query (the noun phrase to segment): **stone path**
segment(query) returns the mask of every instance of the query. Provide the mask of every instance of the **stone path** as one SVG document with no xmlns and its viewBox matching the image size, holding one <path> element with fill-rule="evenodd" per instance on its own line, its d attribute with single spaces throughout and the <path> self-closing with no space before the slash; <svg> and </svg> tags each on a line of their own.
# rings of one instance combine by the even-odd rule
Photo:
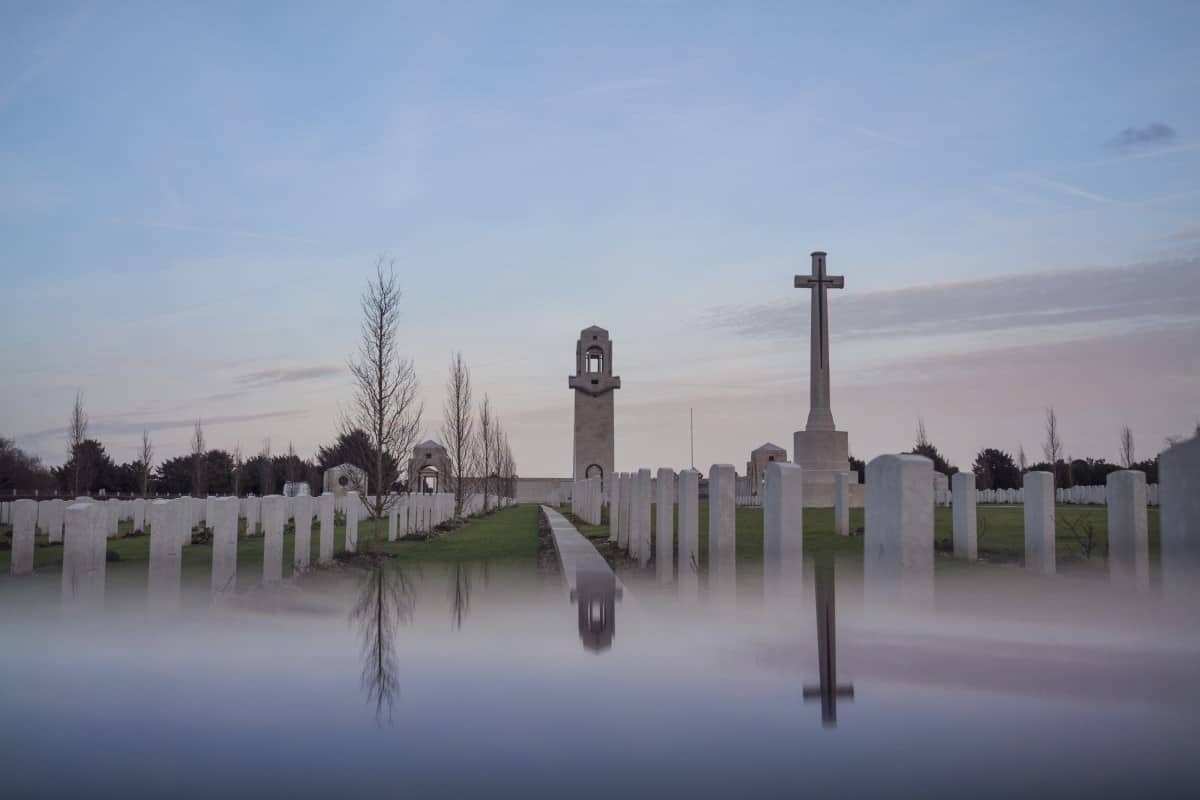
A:
<svg viewBox="0 0 1200 800">
<path fill-rule="evenodd" d="M 623 587 L 605 560 L 587 538 L 580 534 L 570 522 L 553 508 L 543 505 L 541 507 L 551 528 L 561 571 L 572 598 L 576 596 L 581 580 L 585 583 L 601 580 L 610 580 L 614 582 L 618 597 L 624 594 Z"/>
</svg>

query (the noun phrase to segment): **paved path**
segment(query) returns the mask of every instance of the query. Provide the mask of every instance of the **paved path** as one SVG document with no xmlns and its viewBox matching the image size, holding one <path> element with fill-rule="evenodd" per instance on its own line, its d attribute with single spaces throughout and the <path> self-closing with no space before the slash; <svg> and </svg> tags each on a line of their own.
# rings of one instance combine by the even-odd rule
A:
<svg viewBox="0 0 1200 800">
<path fill-rule="evenodd" d="M 541 506 L 551 527 L 562 574 L 573 599 L 576 595 L 580 582 L 613 581 L 618 595 L 623 595 L 623 587 L 605 560 L 586 537 L 579 533 L 575 527 L 557 511 L 550 507 Z"/>
</svg>

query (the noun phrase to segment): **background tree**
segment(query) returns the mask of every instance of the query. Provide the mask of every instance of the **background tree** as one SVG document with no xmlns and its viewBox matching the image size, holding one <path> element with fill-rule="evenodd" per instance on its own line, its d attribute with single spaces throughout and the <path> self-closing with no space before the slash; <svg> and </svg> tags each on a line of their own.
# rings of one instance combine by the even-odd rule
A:
<svg viewBox="0 0 1200 800">
<path fill-rule="evenodd" d="M 423 408 L 417 396 L 419 382 L 412 362 L 401 354 L 399 328 L 401 293 L 393 262 L 380 257 L 376 263 L 375 278 L 369 281 L 360 303 L 363 318 L 357 355 L 348 362 L 355 390 L 350 409 L 343 414 L 342 433 L 348 434 L 356 430 L 366 431 L 374 458 L 367 471 L 372 496 L 360 491 L 360 496 L 374 518 L 375 538 L 379 538 L 381 526 L 388 507 L 395 500 L 390 490 L 399 478 L 399 466 L 411 451 L 418 435 Z M 360 453 L 360 460 L 366 460 L 371 453 Z"/>
<path fill-rule="evenodd" d="M 474 468 L 475 456 L 474 421 L 472 399 L 472 389 L 470 373 L 461 352 L 456 352 L 451 358 L 443 410 L 442 438 L 450 458 L 452 475 L 448 476 L 455 499 L 455 514 L 461 516 L 467 488 L 466 482 Z"/>
<path fill-rule="evenodd" d="M 1128 425 L 1124 425 L 1120 432 L 1120 463 L 1126 469 L 1130 469 L 1135 462 L 1135 451 L 1133 434 L 1131 429 Z"/>
<path fill-rule="evenodd" d="M 9 497 L 14 489 L 20 492 L 48 492 L 56 489 L 56 481 L 50 471 L 44 467 L 41 461 L 37 456 L 27 453 L 17 446 L 12 439 L 0 436 L 0 492 Z"/>
<path fill-rule="evenodd" d="M 82 486 L 92 484 L 92 465 L 86 462 L 84 455 L 80 450 L 81 446 L 87 438 L 89 419 L 84 409 L 82 390 L 78 390 L 68 424 L 67 435 L 67 446 L 68 463 L 72 464 L 71 479 L 68 487 L 73 496 L 78 496 Z"/>
<path fill-rule="evenodd" d="M 334 442 L 318 448 L 315 467 L 321 474 L 318 478 L 318 485 L 326 470 L 345 464 L 350 464 L 370 473 L 370 467 L 375 461 L 377 454 L 366 431 L 356 429 L 339 433 Z M 399 474 L 401 466 L 388 452 L 381 455 L 385 461 L 385 472 Z"/>
<path fill-rule="evenodd" d="M 204 462 L 206 450 L 201 419 L 197 419 L 195 423 L 191 443 L 192 471 L 192 479 L 191 494 L 196 497 L 204 497 L 206 493 L 206 468 Z"/>
<path fill-rule="evenodd" d="M 1019 444 L 1019 447 L 1017 460 L 1017 464 L 1021 472 L 1024 473 L 1028 467 L 1028 462 L 1026 454 L 1023 448 L 1023 444 Z"/>
<path fill-rule="evenodd" d="M 858 477 L 858 481 L 861 485 L 865 483 L 865 462 L 850 455 L 848 459 L 851 470 L 857 473 Z"/>
<path fill-rule="evenodd" d="M 977 486 L 981 489 L 1002 489 L 1019 488 L 1022 482 L 1021 473 L 1010 454 L 995 448 L 984 448 L 977 454 L 972 468 L 977 477 Z"/>
<path fill-rule="evenodd" d="M 264 440 L 264 445 L 257 458 L 258 495 L 263 496 L 276 493 L 276 481 L 274 467 L 271 457 L 271 443 L 269 437 Z"/>
<path fill-rule="evenodd" d="M 61 467 L 52 471 L 62 489 L 71 491 L 76 494 L 93 492 L 103 488 L 107 490 L 114 487 L 116 466 L 99 441 L 92 439 L 85 439 L 76 446 L 72 458 Z M 83 481 L 73 486 L 75 480 Z M 87 466 L 81 468 L 80 463 Z"/>
<path fill-rule="evenodd" d="M 149 482 L 153 466 L 153 459 L 154 451 L 148 429 L 143 429 L 142 442 L 138 462 L 140 493 L 143 498 L 148 497 Z"/>
<path fill-rule="evenodd" d="M 926 457 L 933 461 L 934 470 L 948 476 L 957 472 L 957 468 L 951 466 L 934 445 L 928 439 L 923 418 L 919 418 L 918 423 L 916 441 L 912 452 Z"/>
<path fill-rule="evenodd" d="M 476 426 L 476 451 L 477 464 L 480 474 L 480 481 L 483 497 L 482 509 L 486 512 L 489 506 L 491 468 L 494 460 L 494 455 L 493 451 L 496 423 L 488 395 L 485 393 L 484 397 L 480 404 L 478 414 L 478 422 Z"/>
<path fill-rule="evenodd" d="M 243 466 L 244 468 L 241 444 L 239 442 L 235 446 L 232 456 L 232 488 L 233 497 L 241 497 L 242 480 Z"/>
<path fill-rule="evenodd" d="M 1043 454 L 1055 477 L 1055 483 L 1061 486 L 1063 477 L 1059 466 L 1063 456 L 1063 445 L 1058 429 L 1056 413 L 1054 407 L 1050 406 L 1045 411 L 1045 437 L 1043 445 Z"/>
<path fill-rule="evenodd" d="M 191 490 L 193 478 L 193 463 L 191 455 L 182 455 L 163 460 L 158 466 L 156 472 L 156 483 L 160 492 L 172 495 L 181 495 L 188 494 Z"/>
</svg>

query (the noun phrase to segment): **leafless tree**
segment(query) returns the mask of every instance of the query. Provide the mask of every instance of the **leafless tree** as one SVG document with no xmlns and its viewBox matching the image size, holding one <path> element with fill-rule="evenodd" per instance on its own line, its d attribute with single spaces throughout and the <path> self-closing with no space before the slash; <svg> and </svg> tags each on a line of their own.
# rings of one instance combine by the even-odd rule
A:
<svg viewBox="0 0 1200 800">
<path fill-rule="evenodd" d="M 482 511 L 488 511 L 491 483 L 491 468 L 495 460 L 494 445 L 496 426 L 496 420 L 488 396 L 486 392 L 478 410 L 478 422 L 476 428 L 476 454 L 480 475 L 480 480 L 483 496 Z"/>
<path fill-rule="evenodd" d="M 73 463 L 72 492 L 75 497 L 79 495 L 81 483 L 85 485 L 89 482 L 91 465 L 83 463 L 87 457 L 81 445 L 87 439 L 89 420 L 84 408 L 82 390 L 78 390 L 67 429 L 68 459 Z"/>
<path fill-rule="evenodd" d="M 1099 544 L 1099 538 L 1093 515 L 1086 512 L 1081 512 L 1076 514 L 1062 514 L 1058 517 L 1067 529 L 1078 546 L 1083 557 L 1088 560 Z"/>
<path fill-rule="evenodd" d="M 918 422 L 915 446 L 915 449 L 924 448 L 928 447 L 929 442 L 923 417 L 919 417 Z"/>
<path fill-rule="evenodd" d="M 192 494 L 196 497 L 204 497 L 206 492 L 206 467 L 205 460 L 206 451 L 205 440 L 201 419 L 196 419 L 191 440 L 192 466 L 193 470 L 192 481 Z"/>
<path fill-rule="evenodd" d="M 273 466 L 271 460 L 271 441 L 268 436 L 264 441 L 263 448 L 259 454 L 259 489 L 262 496 L 274 494 L 274 486 L 275 482 Z"/>
<path fill-rule="evenodd" d="M 401 465 L 406 463 L 419 433 L 423 408 L 418 396 L 419 382 L 412 361 L 401 354 L 399 328 L 401 292 L 393 261 L 380 257 L 376 263 L 375 275 L 362 296 L 360 305 L 363 316 L 357 355 L 348 362 L 354 386 L 354 396 L 349 410 L 344 412 L 341 424 L 343 433 L 348 435 L 357 430 L 366 431 L 370 453 L 362 453 L 360 463 L 369 464 L 368 482 L 375 495 L 360 490 L 360 498 L 374 518 L 375 540 L 379 539 L 386 512 L 394 499 L 389 490 L 400 477 Z"/>
<path fill-rule="evenodd" d="M 498 417 L 493 413 L 492 429 L 493 427 L 490 468 L 485 472 L 490 478 L 494 494 L 498 502 L 503 493 L 503 477 L 502 473 L 503 463 L 503 456 L 507 440 L 506 434 Z"/>
<path fill-rule="evenodd" d="M 139 462 L 138 461 L 141 494 L 144 499 L 148 496 L 148 490 L 149 480 L 153 464 L 153 459 L 154 451 L 148 429 L 143 429 L 142 440 Z"/>
<path fill-rule="evenodd" d="M 471 375 L 460 351 L 451 356 L 443 410 L 442 438 L 449 452 L 452 473 L 449 477 L 454 494 L 456 515 L 461 515 L 464 503 L 468 496 L 467 480 L 475 467 L 475 422 L 473 412 Z"/>
<path fill-rule="evenodd" d="M 232 488 L 234 497 L 240 497 L 240 493 L 242 474 L 244 464 L 241 445 L 239 441 L 235 446 L 232 455 Z"/>
<path fill-rule="evenodd" d="M 1120 459 L 1123 466 L 1128 470 L 1135 462 L 1135 451 L 1133 434 L 1130 427 L 1127 425 L 1122 427 L 1120 434 Z"/>
<path fill-rule="evenodd" d="M 1050 465 L 1055 477 L 1055 483 L 1059 482 L 1059 463 L 1063 455 L 1063 444 L 1058 431 L 1057 418 L 1054 406 L 1046 408 L 1045 427 L 1045 439 L 1043 445 L 1043 453 L 1046 460 Z"/>
<path fill-rule="evenodd" d="M 1023 448 L 1023 444 L 1019 444 L 1018 457 L 1018 465 L 1021 472 L 1023 473 L 1027 471 L 1028 465 L 1027 457 Z"/>
<path fill-rule="evenodd" d="M 293 483 L 297 481 L 296 466 L 297 459 L 293 444 L 290 440 L 285 461 L 285 483 Z"/>
</svg>

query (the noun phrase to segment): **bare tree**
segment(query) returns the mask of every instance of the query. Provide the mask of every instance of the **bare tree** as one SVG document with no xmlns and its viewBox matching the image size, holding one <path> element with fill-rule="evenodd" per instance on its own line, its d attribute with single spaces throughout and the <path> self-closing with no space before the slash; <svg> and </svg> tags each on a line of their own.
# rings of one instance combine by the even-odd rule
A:
<svg viewBox="0 0 1200 800">
<path fill-rule="evenodd" d="M 235 447 L 232 454 L 232 488 L 234 497 L 240 497 L 240 493 L 242 474 L 244 464 L 241 445 L 239 441 Z"/>
<path fill-rule="evenodd" d="M 290 440 L 285 461 L 285 483 L 293 483 L 297 480 L 296 467 L 297 460 L 293 444 Z"/>
<path fill-rule="evenodd" d="M 87 438 L 89 419 L 84 409 L 82 390 L 78 390 L 67 429 L 68 459 L 73 463 L 72 488 L 72 494 L 78 497 L 82 478 L 85 483 L 90 473 L 90 465 L 83 463 L 87 457 L 81 445 Z"/>
<path fill-rule="evenodd" d="M 475 447 L 471 376 L 461 352 L 456 352 L 451 358 L 443 410 L 442 438 L 448 449 L 451 462 L 452 475 L 448 476 L 455 496 L 455 514 L 461 515 L 467 495 L 467 479 L 475 467 Z"/>
<path fill-rule="evenodd" d="M 274 494 L 274 471 L 271 459 L 271 441 L 268 436 L 264 441 L 263 448 L 259 454 L 259 488 L 262 495 Z"/>
<path fill-rule="evenodd" d="M 1133 434 L 1130 427 L 1127 425 L 1122 427 L 1120 434 L 1120 458 L 1122 465 L 1127 469 L 1131 468 L 1135 461 L 1135 451 Z"/>
<path fill-rule="evenodd" d="M 497 416 L 493 418 L 493 438 L 491 450 L 491 466 L 487 473 L 491 477 L 494 493 L 498 502 L 503 493 L 503 456 L 507 441 L 507 437 Z"/>
<path fill-rule="evenodd" d="M 480 404 L 478 414 L 476 456 L 479 469 L 483 498 L 482 511 L 488 511 L 491 481 L 491 468 L 495 458 L 493 450 L 496 422 L 487 393 Z"/>
<path fill-rule="evenodd" d="M 363 316 L 357 355 L 348 362 L 355 388 L 350 410 L 343 412 L 342 432 L 348 435 L 357 430 L 365 431 L 370 452 L 361 454 L 360 463 L 370 464 L 369 484 L 374 491 L 374 498 L 360 491 L 360 498 L 374 518 L 375 539 L 379 539 L 384 517 L 393 500 L 390 490 L 399 477 L 400 465 L 406 462 L 419 433 L 423 407 L 418 397 L 419 382 L 412 361 L 401 355 L 399 329 L 401 292 L 393 261 L 381 257 L 377 260 L 375 274 L 362 296 L 360 305 Z"/>
<path fill-rule="evenodd" d="M 143 429 L 142 440 L 139 462 L 138 461 L 141 494 L 144 499 L 148 496 L 148 491 L 149 479 L 153 463 L 153 457 L 154 451 L 148 429 Z"/>
<path fill-rule="evenodd" d="M 1027 471 L 1028 465 L 1027 457 L 1023 448 L 1023 444 L 1019 444 L 1018 457 L 1018 465 L 1021 472 L 1023 473 Z"/>
<path fill-rule="evenodd" d="M 930 443 L 927 435 L 926 428 L 923 417 L 919 417 L 918 422 L 915 446 L 916 449 L 927 448 Z"/>
<path fill-rule="evenodd" d="M 194 425 L 193 435 L 190 441 L 192 457 L 192 495 L 196 497 L 204 497 L 206 492 L 206 467 L 205 460 L 206 451 L 205 440 L 201 420 L 197 419 Z"/>
<path fill-rule="evenodd" d="M 1046 408 L 1045 429 L 1045 439 L 1043 445 L 1043 453 L 1046 460 L 1050 465 L 1055 477 L 1055 482 L 1058 483 L 1059 478 L 1058 473 L 1059 469 L 1058 465 L 1063 456 L 1063 444 L 1058 431 L 1057 418 L 1054 406 Z"/>
</svg>

